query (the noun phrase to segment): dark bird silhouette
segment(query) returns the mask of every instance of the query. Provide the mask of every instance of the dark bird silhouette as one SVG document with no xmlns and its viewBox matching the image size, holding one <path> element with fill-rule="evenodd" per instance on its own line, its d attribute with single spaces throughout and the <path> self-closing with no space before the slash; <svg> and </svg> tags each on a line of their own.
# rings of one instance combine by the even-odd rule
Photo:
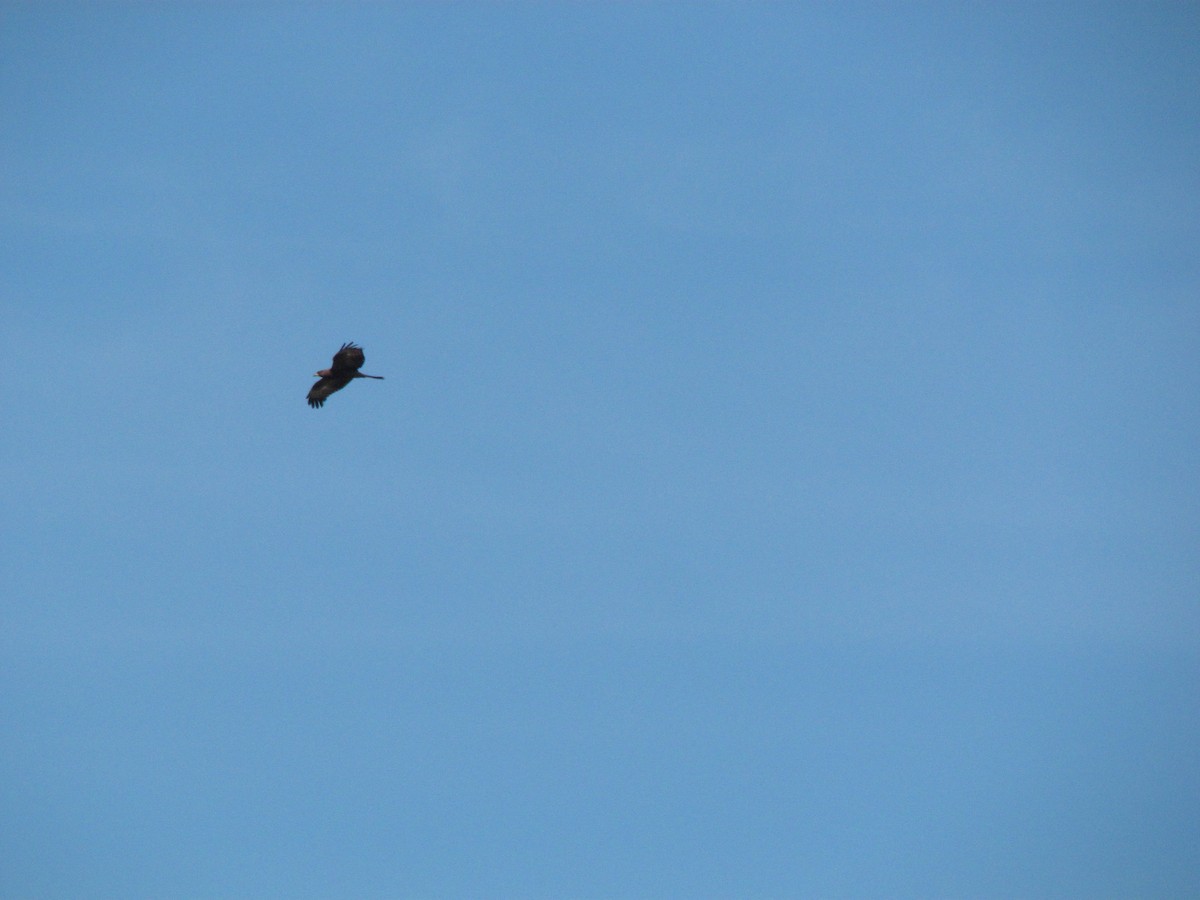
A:
<svg viewBox="0 0 1200 900">
<path fill-rule="evenodd" d="M 382 380 L 383 376 L 366 375 L 357 370 L 366 362 L 362 348 L 351 342 L 343 344 L 333 358 L 331 368 L 319 371 L 314 374 L 320 378 L 312 387 L 307 396 L 307 402 L 311 408 L 320 408 L 332 393 L 340 390 L 356 378 L 370 378 Z"/>
</svg>

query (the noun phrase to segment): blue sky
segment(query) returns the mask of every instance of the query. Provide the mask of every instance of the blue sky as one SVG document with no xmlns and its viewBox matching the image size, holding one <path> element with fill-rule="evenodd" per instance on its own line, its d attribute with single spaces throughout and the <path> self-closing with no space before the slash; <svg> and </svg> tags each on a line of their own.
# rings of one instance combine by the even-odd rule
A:
<svg viewBox="0 0 1200 900">
<path fill-rule="evenodd" d="M 1194 856 L 1200 837 L 1200 557 L 1200 189 L 1200 13 L 1190 4 L 8 4 L 0 7 L 0 242 L 7 385 L 0 526 L 0 894 L 16 897 L 1181 897 L 1200 891 Z M 348 339 L 364 345 L 371 374 L 314 411 L 303 403 L 312 375 Z"/>
</svg>

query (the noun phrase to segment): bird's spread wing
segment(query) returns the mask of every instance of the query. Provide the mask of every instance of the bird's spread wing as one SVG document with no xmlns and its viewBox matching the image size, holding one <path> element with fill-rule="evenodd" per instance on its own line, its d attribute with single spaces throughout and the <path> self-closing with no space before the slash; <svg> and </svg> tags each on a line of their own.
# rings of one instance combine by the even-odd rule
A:
<svg viewBox="0 0 1200 900">
<path fill-rule="evenodd" d="M 307 395 L 307 401 L 311 408 L 320 408 L 331 394 L 343 388 L 352 379 L 348 377 L 340 377 L 335 374 L 323 377 L 314 384 Z"/>
<path fill-rule="evenodd" d="M 352 342 L 344 344 L 334 356 L 332 367 L 333 372 L 358 370 L 365 363 L 365 357 L 362 349 Z"/>
</svg>

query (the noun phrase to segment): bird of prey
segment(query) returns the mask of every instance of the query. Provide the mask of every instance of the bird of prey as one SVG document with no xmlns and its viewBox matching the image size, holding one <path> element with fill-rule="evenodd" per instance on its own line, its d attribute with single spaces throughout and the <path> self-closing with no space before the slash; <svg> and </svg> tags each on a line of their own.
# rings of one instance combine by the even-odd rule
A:
<svg viewBox="0 0 1200 900">
<path fill-rule="evenodd" d="M 342 389 L 355 378 L 370 378 L 382 380 L 383 376 L 366 375 L 357 370 L 366 362 L 362 348 L 351 342 L 343 344 L 333 358 L 331 367 L 314 373 L 321 379 L 312 386 L 307 396 L 307 402 L 311 408 L 320 408 L 331 394 Z"/>
</svg>

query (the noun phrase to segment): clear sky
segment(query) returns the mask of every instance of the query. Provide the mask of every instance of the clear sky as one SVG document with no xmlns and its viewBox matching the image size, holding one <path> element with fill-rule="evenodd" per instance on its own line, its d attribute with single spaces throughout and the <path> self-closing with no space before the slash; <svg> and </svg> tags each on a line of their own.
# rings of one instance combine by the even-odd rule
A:
<svg viewBox="0 0 1200 900">
<path fill-rule="evenodd" d="M 939 4 L 3 4 L 0 10 L 0 313 L 7 376 L 0 455 L 0 892 L 4 897 L 730 897 L 1185 897 L 1200 891 L 1200 8 L 1190 3 L 953 3 Z M 315 371 L 349 340 L 363 344 L 370 374 L 313 411 L 303 401 Z"/>
</svg>

